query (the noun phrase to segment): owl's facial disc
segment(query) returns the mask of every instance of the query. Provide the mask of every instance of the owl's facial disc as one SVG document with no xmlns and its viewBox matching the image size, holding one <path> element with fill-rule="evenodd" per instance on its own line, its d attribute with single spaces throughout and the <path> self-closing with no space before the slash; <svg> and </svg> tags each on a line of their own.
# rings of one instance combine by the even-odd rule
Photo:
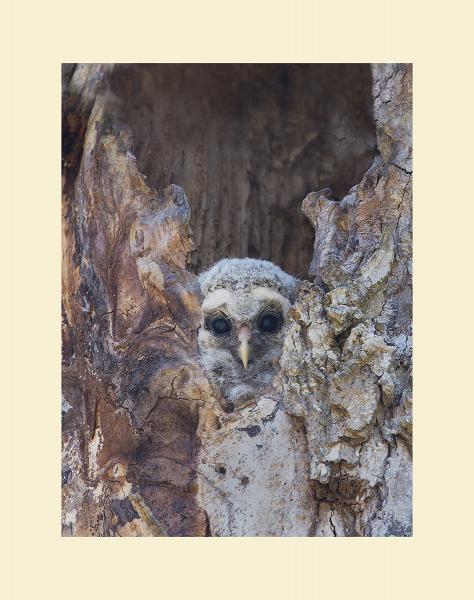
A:
<svg viewBox="0 0 474 600">
<path fill-rule="evenodd" d="M 198 336 L 202 356 L 207 369 L 214 376 L 220 387 L 225 380 L 230 390 L 235 386 L 256 386 L 269 381 L 275 369 L 275 363 L 281 351 L 283 337 L 282 330 L 290 303 L 287 299 L 274 290 L 262 286 L 248 290 L 241 290 L 237 293 L 222 289 L 215 290 L 206 297 L 202 306 L 202 328 Z"/>
<path fill-rule="evenodd" d="M 265 304 L 263 309 L 261 307 L 250 315 L 236 315 L 229 311 L 229 306 L 219 306 L 205 312 L 203 322 L 207 334 L 201 333 L 201 343 L 204 343 L 205 335 L 209 336 L 207 344 L 215 348 L 221 348 L 229 352 L 245 371 L 256 364 L 261 370 L 263 362 L 268 361 L 267 353 L 273 354 L 276 346 L 281 343 L 279 334 L 284 322 L 283 309 L 280 303 L 274 301 L 270 304 Z"/>
</svg>

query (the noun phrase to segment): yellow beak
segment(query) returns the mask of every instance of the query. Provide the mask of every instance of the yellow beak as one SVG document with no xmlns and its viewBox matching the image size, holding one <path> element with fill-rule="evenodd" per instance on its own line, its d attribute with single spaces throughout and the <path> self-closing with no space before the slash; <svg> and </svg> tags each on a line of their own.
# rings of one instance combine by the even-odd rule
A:
<svg viewBox="0 0 474 600">
<path fill-rule="evenodd" d="M 245 369 L 247 369 L 248 362 L 249 356 L 249 350 L 248 341 L 247 339 L 243 339 L 240 344 L 238 349 L 238 353 L 241 360 Z"/>
<path fill-rule="evenodd" d="M 240 329 L 238 335 L 239 345 L 238 350 L 238 354 L 240 358 L 245 369 L 247 369 L 249 358 L 249 341 L 251 333 L 249 326 L 243 325 Z"/>
</svg>

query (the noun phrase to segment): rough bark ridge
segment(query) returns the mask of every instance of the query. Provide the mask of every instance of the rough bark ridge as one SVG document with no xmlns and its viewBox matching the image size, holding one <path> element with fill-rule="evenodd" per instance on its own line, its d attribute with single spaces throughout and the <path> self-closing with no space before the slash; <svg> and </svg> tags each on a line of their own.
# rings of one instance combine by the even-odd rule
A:
<svg viewBox="0 0 474 600">
<path fill-rule="evenodd" d="M 101 66 L 77 67 L 68 86 L 64 149 L 67 159 L 64 176 L 63 305 L 63 531 L 65 535 L 205 535 L 206 515 L 195 503 L 195 464 L 199 441 L 196 435 L 202 391 L 207 389 L 196 363 L 196 332 L 199 321 L 199 298 L 194 276 L 185 269 L 186 260 L 193 247 L 189 235 L 189 207 L 182 189 L 171 185 L 161 195 L 150 189 L 137 169 L 131 149 L 130 131 L 107 110 L 108 98 L 102 86 L 106 72 Z M 68 145 L 68 139 L 75 139 L 83 132 L 80 162 L 74 158 L 80 144 Z M 87 120 L 86 132 L 76 126 Z M 68 127 L 74 127 L 73 135 L 68 135 Z"/>
<path fill-rule="evenodd" d="M 148 117 L 161 114 L 173 96 L 168 91 L 153 100 L 158 85 L 174 85 L 166 68 L 158 76 L 151 66 L 137 66 L 153 95 L 134 106 L 130 95 L 117 98 L 126 66 L 114 69 L 100 65 L 70 65 L 63 69 L 63 533 L 69 535 L 409 535 L 411 531 L 411 406 L 410 402 L 411 328 L 411 69 L 405 65 L 373 66 L 374 118 L 379 156 L 356 187 L 341 201 L 331 200 L 328 191 L 309 193 L 302 206 L 316 232 L 310 275 L 315 283 L 306 283 L 295 306 L 274 393 L 238 413 L 226 415 L 212 396 L 196 356 L 196 332 L 199 322 L 199 292 L 191 268 L 212 259 L 212 232 L 197 233 L 206 255 L 197 261 L 189 224 L 193 218 L 184 191 L 174 184 L 157 193 L 140 171 L 146 170 L 154 187 L 166 186 L 173 181 L 167 161 L 176 154 L 172 118 L 158 121 L 172 130 L 147 134 Z M 371 132 L 364 109 L 364 92 L 359 90 L 359 109 L 344 109 L 345 119 L 335 119 L 326 134 L 304 142 L 303 160 L 282 168 L 295 182 L 314 157 L 346 150 L 345 158 L 324 177 L 312 178 L 315 186 L 336 180 L 341 189 L 356 182 L 368 165 L 359 166 L 371 153 Z M 211 126 L 209 139 L 200 131 L 190 140 L 190 156 L 207 156 L 205 169 L 183 158 L 180 178 L 196 179 L 191 205 L 198 231 L 208 210 L 220 214 L 218 194 L 206 204 L 203 199 L 209 188 L 199 178 L 205 170 L 212 172 L 213 157 L 198 149 L 198 138 L 208 143 L 220 128 Z M 231 247 L 232 253 L 247 252 L 252 237 L 264 257 L 278 261 L 288 250 L 279 233 L 272 248 L 252 230 L 251 204 L 245 201 L 239 235 L 247 240 L 247 248 Z M 264 193 L 261 227 L 275 208 L 271 194 Z M 262 130 L 261 116 L 245 116 L 253 136 Z M 257 168 L 257 180 L 264 181 L 279 165 Z M 352 175 L 342 184 L 337 172 L 351 164 Z M 247 169 L 244 149 L 250 142 L 246 137 L 236 155 Z M 297 81 L 306 72 L 303 67 L 284 71 Z M 290 238 L 298 232 L 298 217 L 291 217 Z M 362 139 L 352 156 L 347 153 L 354 137 Z M 245 90 L 252 89 L 248 74 L 239 75 Z M 280 197 L 290 215 L 300 209 Z M 281 213 L 276 211 L 276 232 L 281 230 Z M 279 145 L 293 126 L 276 136 Z M 297 241 L 304 256 L 304 234 Z M 321 66 L 320 74 L 329 72 L 332 66 Z"/>
<path fill-rule="evenodd" d="M 316 535 L 410 535 L 412 530 L 411 503 L 412 400 L 411 373 L 412 336 L 411 331 L 411 117 L 412 71 L 407 65 L 378 65 L 373 67 L 374 111 L 380 155 L 359 184 L 340 202 L 331 201 L 328 190 L 308 195 L 302 206 L 315 229 L 314 255 L 310 270 L 316 284 L 305 286 L 293 311 L 293 323 L 286 340 L 280 376 L 285 409 L 303 422 L 307 434 L 310 462 L 310 478 L 313 483 L 317 501 Z"/>
</svg>

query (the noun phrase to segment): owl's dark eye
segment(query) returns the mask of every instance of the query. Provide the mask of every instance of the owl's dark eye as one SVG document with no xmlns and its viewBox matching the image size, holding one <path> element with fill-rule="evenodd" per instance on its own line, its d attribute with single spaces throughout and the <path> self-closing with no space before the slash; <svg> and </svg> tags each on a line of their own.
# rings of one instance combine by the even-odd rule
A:
<svg viewBox="0 0 474 600">
<path fill-rule="evenodd" d="M 210 325 L 213 332 L 217 335 L 225 334 L 231 332 L 231 324 L 229 320 L 222 317 L 218 317 L 211 320 Z"/>
<path fill-rule="evenodd" d="M 264 313 L 260 318 L 258 324 L 259 329 L 263 332 L 267 333 L 271 333 L 276 331 L 280 327 L 281 323 L 281 317 L 273 313 Z"/>
</svg>

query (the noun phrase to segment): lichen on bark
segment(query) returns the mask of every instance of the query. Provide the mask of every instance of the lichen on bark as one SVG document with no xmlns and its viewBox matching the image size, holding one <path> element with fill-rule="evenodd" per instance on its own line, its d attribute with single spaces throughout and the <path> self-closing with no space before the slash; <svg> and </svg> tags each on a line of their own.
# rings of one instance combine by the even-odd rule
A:
<svg viewBox="0 0 474 600">
<path fill-rule="evenodd" d="M 174 118 L 167 110 L 188 82 L 200 89 L 188 66 L 69 65 L 64 67 L 63 104 L 63 535 L 322 535 L 411 535 L 411 67 L 407 65 L 372 65 L 372 90 L 365 66 L 267 66 L 234 66 L 227 72 L 209 65 L 205 82 L 216 97 L 198 105 L 209 115 L 210 106 L 223 107 L 212 127 L 195 126 L 182 163 L 176 162 L 178 141 L 185 137 L 187 120 L 178 118 L 187 105 L 178 102 Z M 201 221 L 207 214 L 225 215 L 227 199 L 219 194 L 230 186 L 229 163 L 232 156 L 245 200 L 231 245 L 215 245 L 223 252 L 246 252 L 257 243 L 266 258 L 284 262 L 296 273 L 299 258 L 312 255 L 308 276 L 293 308 L 275 388 L 241 411 L 224 414 L 199 366 L 195 335 L 200 321 L 200 293 L 193 270 L 213 258 L 214 231 Z M 311 236 L 299 217 L 300 203 L 282 193 L 268 194 L 284 176 L 298 188 L 336 183 L 336 200 L 328 189 L 308 193 L 301 207 L 314 231 L 314 250 L 303 246 Z M 241 105 L 250 90 L 269 108 L 266 117 Z M 191 199 L 165 175 L 171 168 L 190 181 Z M 258 148 L 272 147 L 280 163 L 247 148 L 253 138 Z M 257 222 L 249 210 L 259 186 L 263 194 Z M 309 108 L 317 112 L 314 128 L 308 115 L 295 120 L 292 114 Z M 338 101 L 331 107 L 321 90 L 339 90 Z M 195 224 L 203 254 L 199 259 L 189 224 Z M 254 229 L 257 223 L 275 232 L 275 243 Z M 211 140 L 228 144 L 219 161 Z M 300 95 L 314 86 L 320 90 L 313 99 Z M 238 127 L 246 129 L 241 140 L 228 135 Z M 286 234 L 282 229 L 285 214 L 292 214 Z M 273 136 L 261 126 L 266 121 L 273 125 Z M 347 86 L 357 80 L 352 100 Z M 372 161 L 375 130 L 378 153 Z M 368 97 L 373 99 L 373 112 L 366 109 Z M 305 141 L 298 153 L 299 131 Z M 279 102 L 269 101 L 277 88 Z M 283 98 L 285 86 L 295 91 Z M 208 181 L 204 176 L 220 165 Z M 201 199 L 210 191 L 209 204 Z"/>
<path fill-rule="evenodd" d="M 280 380 L 283 401 L 288 412 L 304 423 L 310 456 L 310 478 L 313 483 L 318 507 L 316 535 L 410 535 L 412 530 L 411 478 L 412 418 L 411 358 L 412 352 L 411 279 L 411 69 L 408 65 L 375 65 L 374 70 L 374 109 L 380 153 L 360 183 L 340 202 L 331 200 L 329 190 L 309 194 L 303 202 L 303 210 L 315 228 L 315 246 L 310 272 L 315 282 L 304 287 L 291 315 L 292 320 L 281 362 Z"/>
</svg>

